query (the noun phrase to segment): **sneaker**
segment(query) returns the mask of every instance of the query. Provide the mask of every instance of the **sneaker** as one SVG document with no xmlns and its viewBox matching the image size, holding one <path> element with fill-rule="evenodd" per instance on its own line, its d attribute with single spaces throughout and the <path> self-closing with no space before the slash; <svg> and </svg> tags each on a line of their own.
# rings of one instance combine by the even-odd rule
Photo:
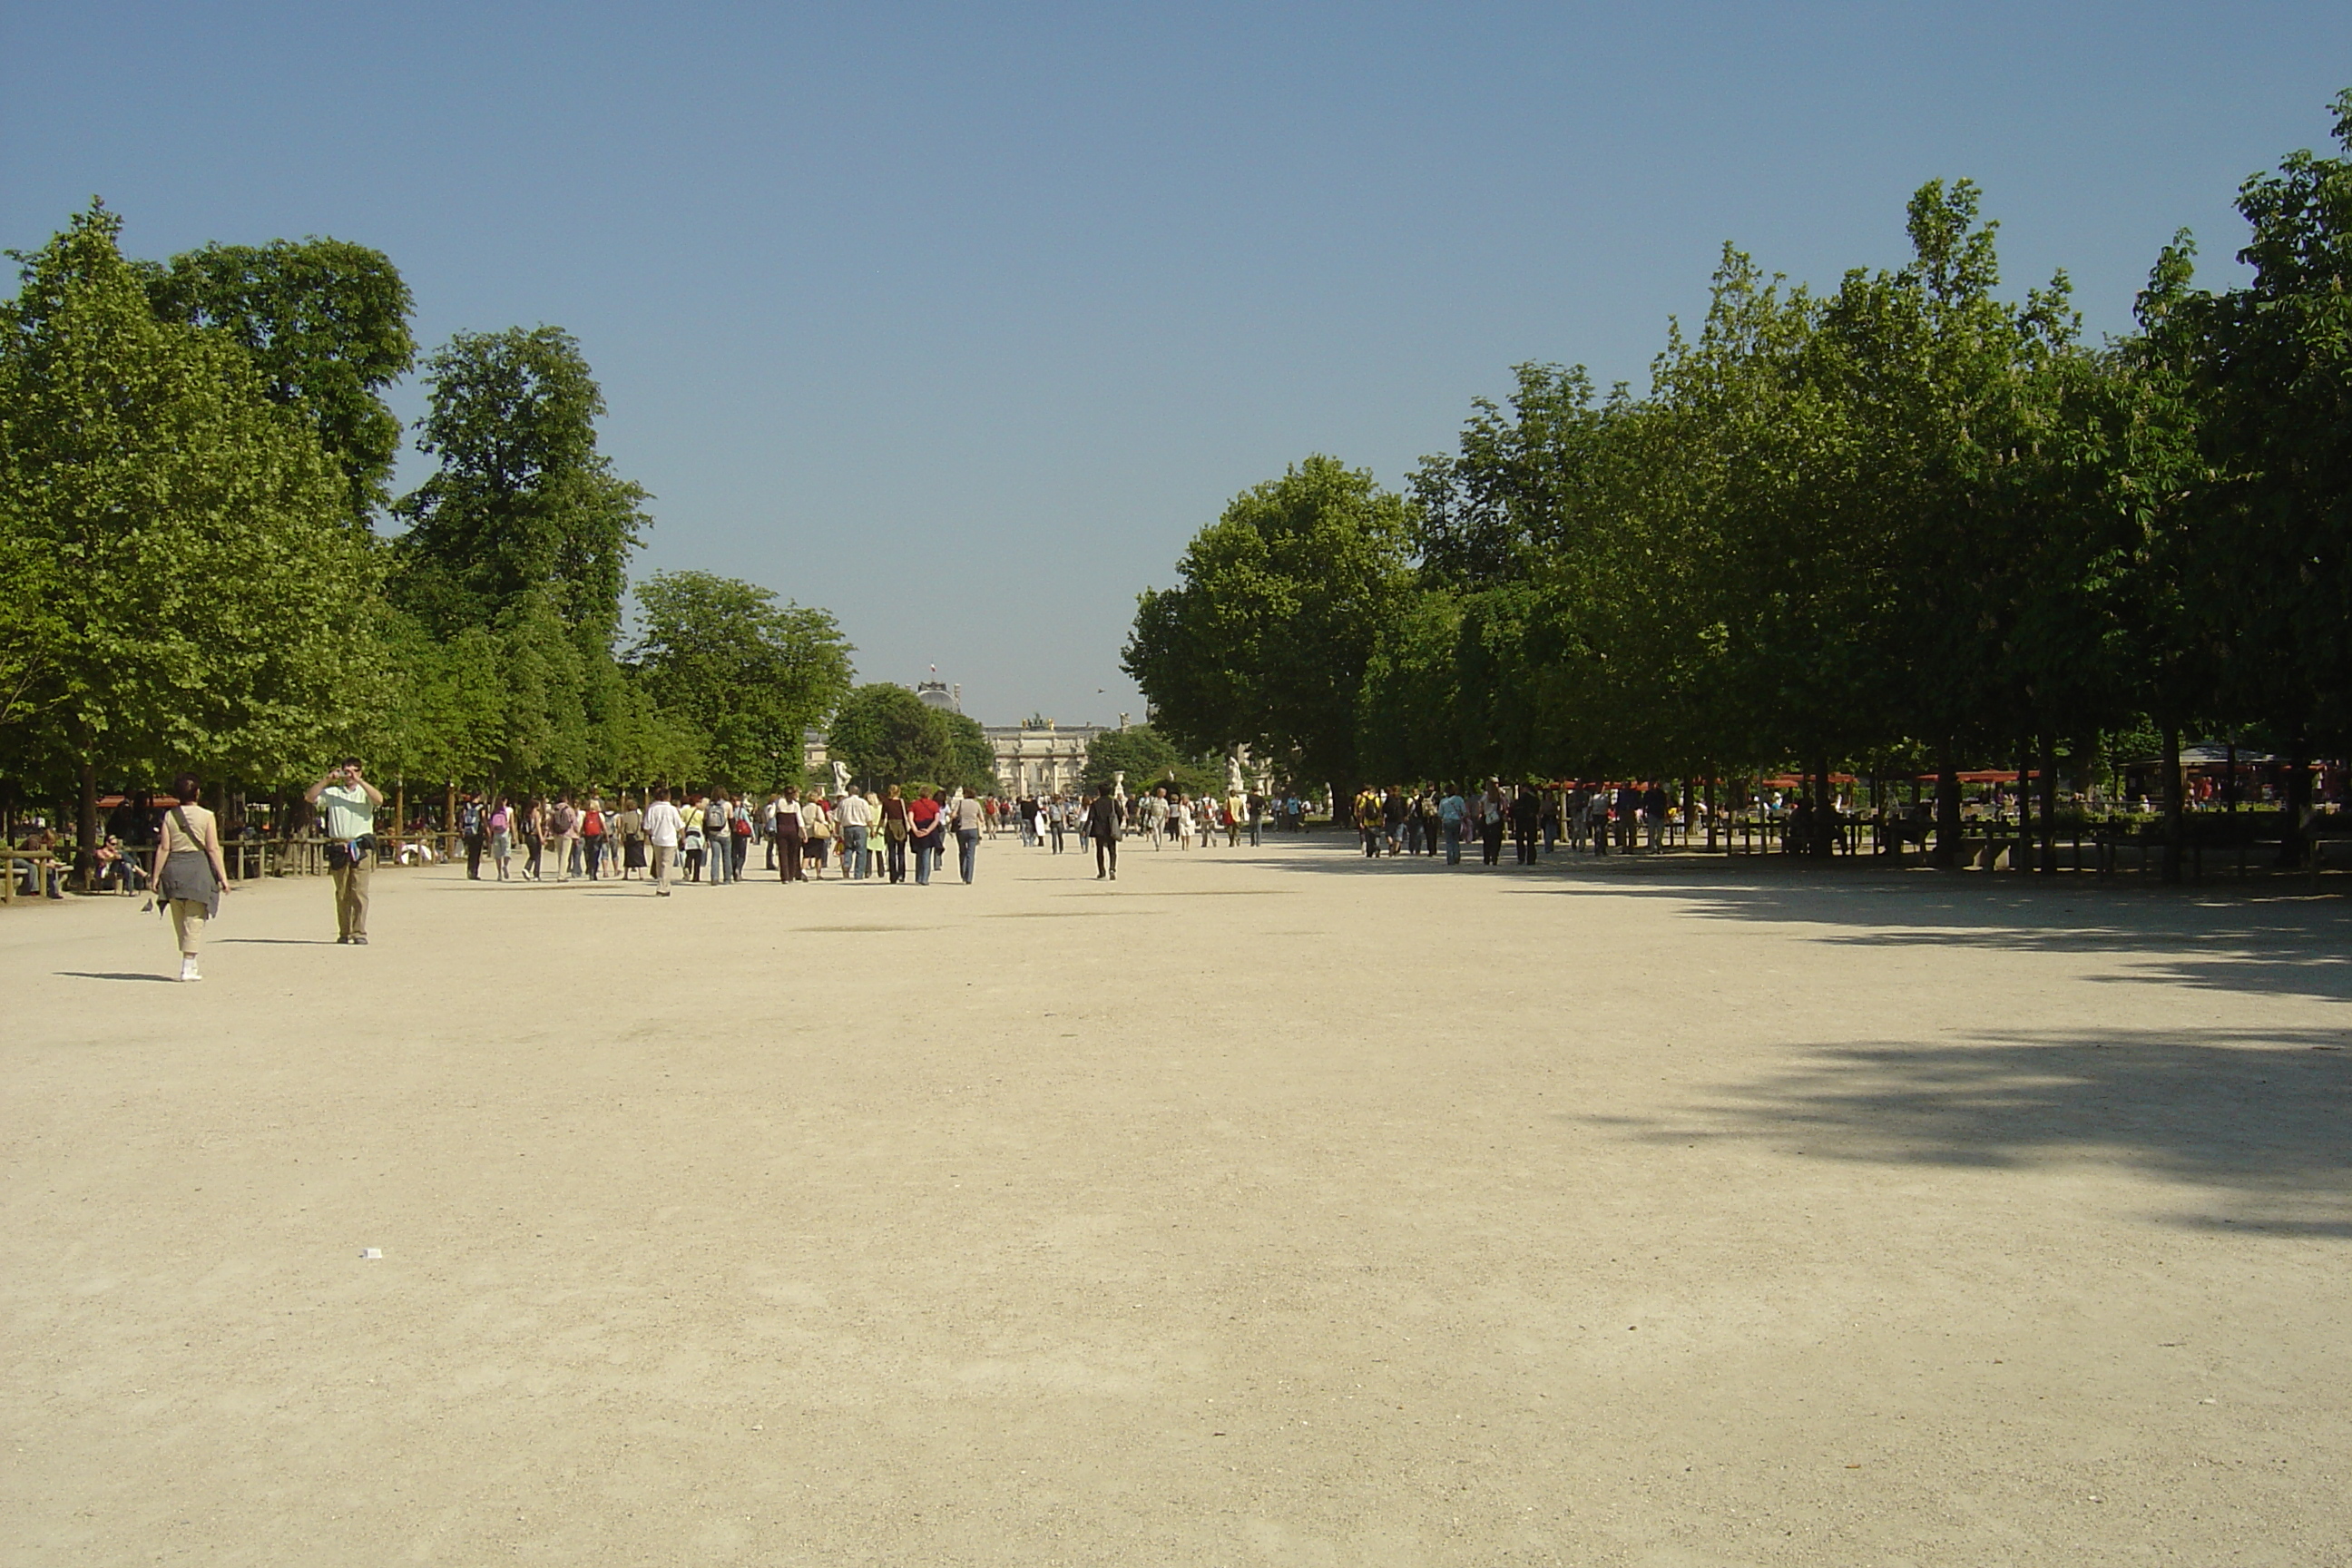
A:
<svg viewBox="0 0 2352 1568">
<path fill-rule="evenodd" d="M 194 955 L 184 955 L 180 976 L 181 982 L 200 982 L 202 977 L 198 970 L 197 961 Z"/>
<path fill-rule="evenodd" d="M 368 938 L 362 934 L 355 934 L 349 940 L 352 945 L 367 945 Z"/>
</svg>

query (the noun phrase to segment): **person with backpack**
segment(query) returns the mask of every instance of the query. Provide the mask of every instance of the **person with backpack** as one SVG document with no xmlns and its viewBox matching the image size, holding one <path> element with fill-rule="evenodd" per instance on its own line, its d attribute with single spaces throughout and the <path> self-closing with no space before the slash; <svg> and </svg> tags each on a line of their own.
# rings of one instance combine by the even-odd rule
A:
<svg viewBox="0 0 2352 1568">
<path fill-rule="evenodd" d="M 714 788 L 704 805 L 701 826 L 705 843 L 708 880 L 713 885 L 724 885 L 731 879 L 732 855 L 731 845 L 732 806 L 722 788 Z"/>
<path fill-rule="evenodd" d="M 462 797 L 458 811 L 457 829 L 467 852 L 467 879 L 478 880 L 486 840 L 486 813 L 484 805 L 478 793 L 467 790 Z"/>
<path fill-rule="evenodd" d="M 580 815 L 569 800 L 568 794 L 558 797 L 550 808 L 548 842 L 554 854 L 558 883 L 570 880 L 572 851 L 576 846 Z"/>
<path fill-rule="evenodd" d="M 507 796 L 499 795 L 486 818 L 489 833 L 489 847 L 497 880 L 503 881 L 510 879 L 510 864 L 516 814 Z"/>
<path fill-rule="evenodd" d="M 599 795 L 592 795 L 582 816 L 580 826 L 586 879 L 599 881 L 604 851 L 607 837 L 608 822 Z"/>
</svg>

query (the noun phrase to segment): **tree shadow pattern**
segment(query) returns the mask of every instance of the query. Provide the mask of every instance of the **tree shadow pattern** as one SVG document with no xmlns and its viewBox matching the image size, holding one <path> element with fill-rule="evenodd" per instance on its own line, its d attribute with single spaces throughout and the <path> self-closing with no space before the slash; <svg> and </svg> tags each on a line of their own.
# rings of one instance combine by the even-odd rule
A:
<svg viewBox="0 0 2352 1568">
<path fill-rule="evenodd" d="M 2155 1216 L 2170 1225 L 2352 1239 L 2352 1045 L 2339 1030 L 2200 1030 L 2192 1035 L 2118 1029 L 2008 1033 L 1957 1044 L 1853 1043 L 1812 1048 L 1789 1068 L 1727 1089 L 1671 1125 L 1618 1118 L 1596 1119 L 1647 1141 L 1685 1143 L 1704 1136 L 1792 1140 L 1808 1158 L 2011 1170 L 2077 1162 L 2121 1163 L 2144 1174 L 2221 1195 L 2221 1212 L 2183 1212 Z"/>
</svg>

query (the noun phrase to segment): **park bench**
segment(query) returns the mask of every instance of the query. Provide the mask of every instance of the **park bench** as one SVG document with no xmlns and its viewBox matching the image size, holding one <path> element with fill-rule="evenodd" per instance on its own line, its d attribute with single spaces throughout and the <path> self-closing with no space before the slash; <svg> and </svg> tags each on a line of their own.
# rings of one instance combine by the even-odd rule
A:
<svg viewBox="0 0 2352 1568">
<path fill-rule="evenodd" d="M 51 890 L 54 879 L 60 874 L 58 858 L 49 851 L 30 851 L 11 847 L 0 848 L 0 904 L 14 905 L 20 896 L 19 882 L 23 868 L 29 868 L 33 874 L 36 891 L 22 895 L 37 898 Z"/>
</svg>

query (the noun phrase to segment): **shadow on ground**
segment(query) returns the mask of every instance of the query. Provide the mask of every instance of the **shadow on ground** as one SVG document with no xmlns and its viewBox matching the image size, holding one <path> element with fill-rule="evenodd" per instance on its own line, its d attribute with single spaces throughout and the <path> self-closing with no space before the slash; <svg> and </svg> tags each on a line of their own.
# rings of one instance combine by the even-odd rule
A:
<svg viewBox="0 0 2352 1568">
<path fill-rule="evenodd" d="M 1441 861 L 1365 858 L 1334 837 L 1305 841 L 1318 853 L 1261 858 L 1257 865 L 1308 875 L 1444 875 L 1486 879 L 1507 893 L 1655 898 L 1685 904 L 1691 918 L 1817 927 L 1811 939 L 1856 949 L 1961 945 L 2001 951 L 2107 954 L 2130 961 L 2127 972 L 2095 977 L 2104 984 L 2160 983 L 2246 994 L 2299 995 L 2352 1002 L 2352 905 L 2333 895 L 2311 895 L 2299 879 L 2235 888 L 2163 888 L 2124 879 L 1998 873 L 1900 871 L 1863 861 L 1813 865 L 1782 857 L 1614 856 L 1598 858 L 1558 850 L 1532 868 L 1444 867 Z"/>
<path fill-rule="evenodd" d="M 2080 1162 L 2125 1164 L 2153 1177 L 2233 1195 L 2226 1212 L 2165 1215 L 2167 1223 L 2352 1239 L 2352 1038 L 2337 1030 L 2197 1031 L 2193 1035 L 2116 1030 L 2006 1034 L 1954 1045 L 1850 1044 L 1813 1048 L 1796 1068 L 1727 1089 L 1671 1124 L 1616 1118 L 1598 1119 L 1646 1142 L 1746 1137 L 1788 1143 L 1807 1157 L 1898 1164 L 2009 1169 Z"/>
</svg>

